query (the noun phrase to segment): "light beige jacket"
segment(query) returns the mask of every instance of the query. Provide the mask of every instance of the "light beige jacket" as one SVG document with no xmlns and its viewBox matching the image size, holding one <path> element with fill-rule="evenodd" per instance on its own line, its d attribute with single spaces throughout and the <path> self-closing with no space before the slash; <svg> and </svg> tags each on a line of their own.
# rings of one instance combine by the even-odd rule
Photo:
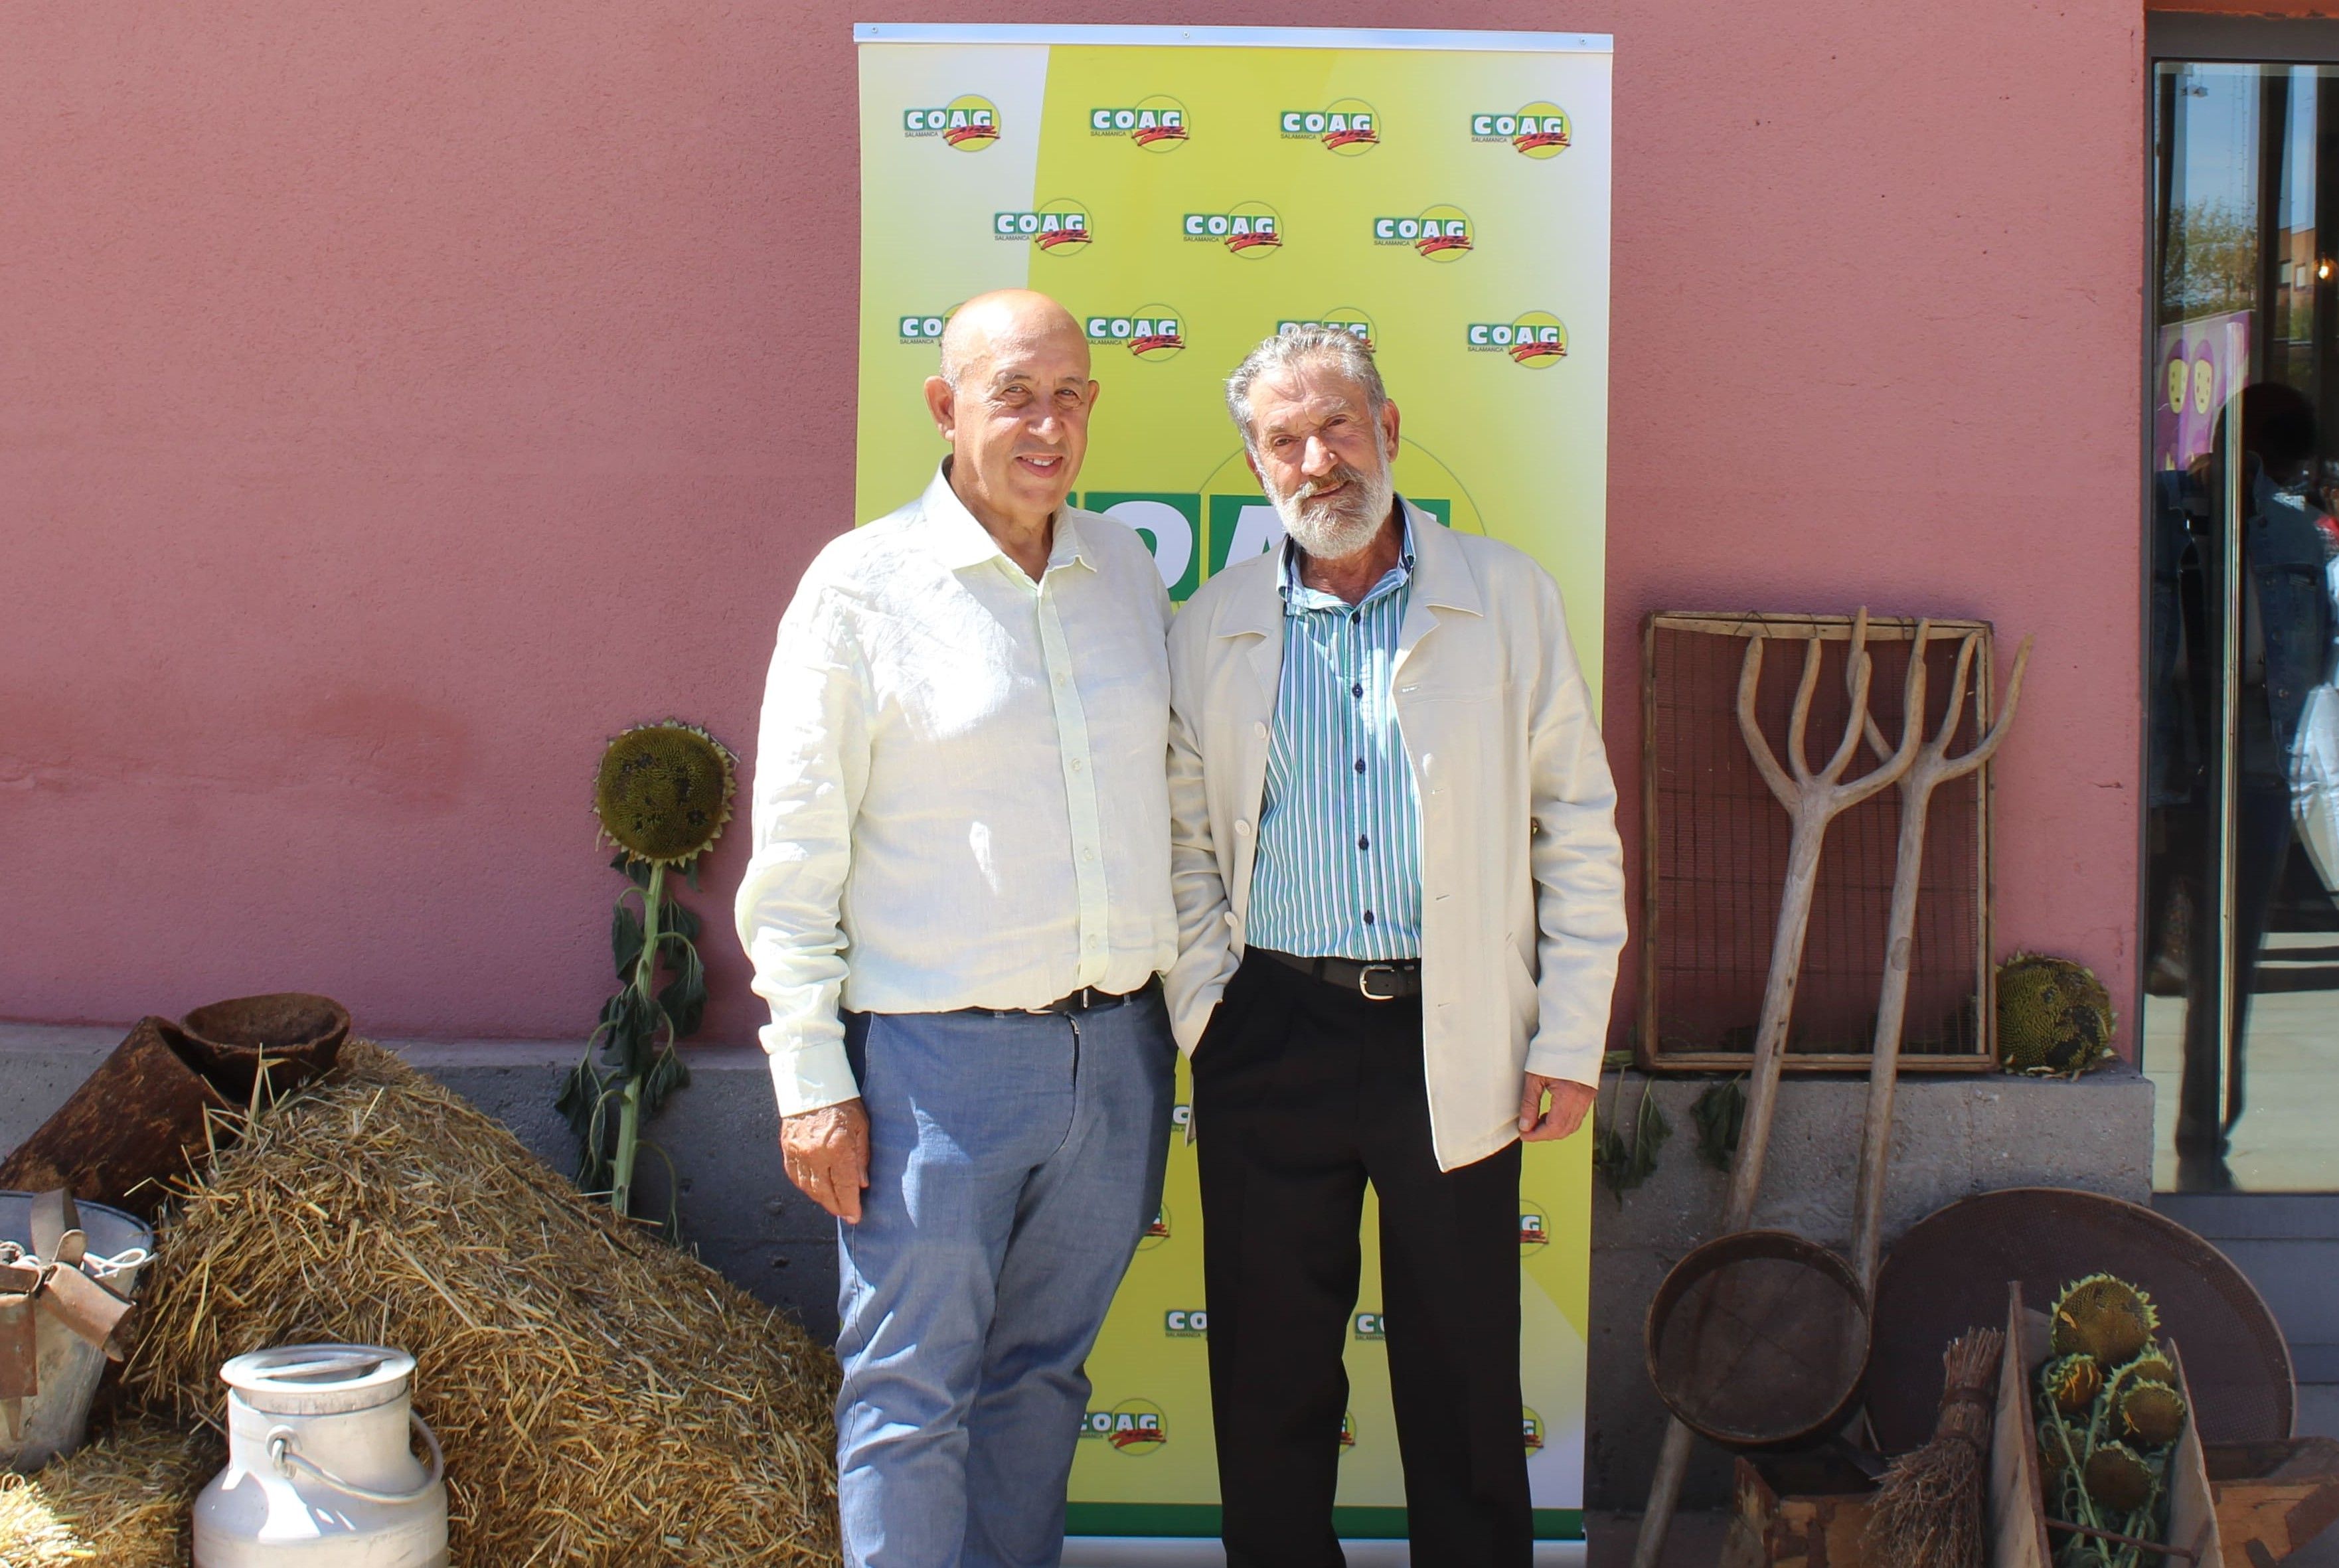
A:
<svg viewBox="0 0 2339 1568">
<path fill-rule="evenodd" d="M 1514 1141 L 1524 1071 L 1597 1085 L 1625 919 L 1620 843 L 1614 822 L 1614 788 L 1554 581 L 1524 552 L 1485 537 L 1452 533 L 1407 502 L 1416 562 L 1393 669 L 1394 702 L 1421 806 L 1425 1050 L 1434 1143 L 1442 1169 L 1475 1162 Z M 1241 955 L 1284 637 L 1278 548 L 1213 576 L 1175 617 L 1169 638 L 1173 704 L 1170 770 L 1172 878 L 1181 950 L 1165 984 L 1178 1042 L 1191 1053 Z"/>
</svg>

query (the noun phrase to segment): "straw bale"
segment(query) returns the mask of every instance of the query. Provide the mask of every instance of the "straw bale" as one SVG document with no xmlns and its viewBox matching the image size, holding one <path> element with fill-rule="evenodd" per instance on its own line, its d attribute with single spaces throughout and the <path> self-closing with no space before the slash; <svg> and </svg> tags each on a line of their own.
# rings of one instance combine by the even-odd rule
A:
<svg viewBox="0 0 2339 1568">
<path fill-rule="evenodd" d="M 192 1185 L 163 1224 L 149 1317 L 128 1373 L 135 1392 L 183 1420 L 224 1410 L 218 1367 L 234 1355 L 288 1341 L 348 1340 L 403 1347 L 417 1356 L 416 1407 L 441 1435 L 448 1463 L 453 1562 L 460 1567 L 835 1564 L 833 1358 L 797 1326 L 693 1258 L 584 1199 L 497 1122 L 369 1042 L 350 1041 L 334 1074 L 262 1113 Z"/>
<path fill-rule="evenodd" d="M 218 1437 L 202 1430 L 192 1435 L 149 1419 L 131 1419 L 94 1443 L 28 1476 L 0 1474 L 0 1564 L 7 1568 L 64 1568 L 69 1564 L 103 1564 L 106 1568 L 179 1568 L 187 1562 L 186 1519 L 192 1500 L 224 1459 Z"/>
</svg>

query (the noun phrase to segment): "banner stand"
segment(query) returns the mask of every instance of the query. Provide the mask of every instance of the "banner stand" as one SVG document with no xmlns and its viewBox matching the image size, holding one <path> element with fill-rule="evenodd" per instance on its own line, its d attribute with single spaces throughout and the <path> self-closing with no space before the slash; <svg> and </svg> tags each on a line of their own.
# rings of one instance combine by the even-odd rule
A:
<svg viewBox="0 0 2339 1568">
<path fill-rule="evenodd" d="M 1224 377 L 1263 338 L 1304 323 L 1331 326 L 1368 340 L 1402 418 L 1396 487 L 1441 525 L 1515 543 L 1554 574 L 1591 690 L 1601 691 L 1608 383 L 1612 55 L 1606 36 L 1491 32 L 863 24 L 859 27 L 862 196 L 855 520 L 871 521 L 919 494 L 943 453 L 923 403 L 939 339 L 958 302 L 992 288 L 1032 287 L 1061 300 L 1084 326 L 1101 390 L 1074 503 L 1123 521 L 1147 541 L 1172 599 L 1281 538 L 1223 405 Z M 1088 1364 L 1094 1392 L 1073 1465 L 1067 1522 L 1081 1564 L 1219 1561 L 1196 1167 L 1182 1067 L 1164 1199 Z M 1520 1201 L 1524 1396 L 1521 1419 L 1539 1540 L 1582 1539 L 1591 1138 L 1527 1149 Z M 1355 1564 L 1404 1561 L 1405 1499 L 1387 1382 L 1375 1215 L 1367 1199 L 1335 1523 Z"/>
</svg>

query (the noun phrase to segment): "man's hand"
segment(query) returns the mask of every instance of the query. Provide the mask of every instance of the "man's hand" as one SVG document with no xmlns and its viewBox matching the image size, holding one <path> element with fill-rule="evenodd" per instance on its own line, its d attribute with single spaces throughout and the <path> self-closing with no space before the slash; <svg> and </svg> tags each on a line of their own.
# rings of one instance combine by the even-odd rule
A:
<svg viewBox="0 0 2339 1568">
<path fill-rule="evenodd" d="M 869 1124 L 863 1100 L 856 1099 L 781 1119 L 780 1139 L 786 1174 L 799 1188 L 828 1212 L 852 1225 L 861 1218 L 862 1192 L 869 1184 Z"/>
<path fill-rule="evenodd" d="M 1530 1073 L 1525 1075 L 1517 1124 L 1522 1139 L 1527 1141 L 1557 1140 L 1571 1137 L 1581 1127 L 1597 1095 L 1594 1088 L 1570 1080 Z M 1549 1098 L 1549 1109 L 1544 1109 L 1546 1094 Z"/>
</svg>

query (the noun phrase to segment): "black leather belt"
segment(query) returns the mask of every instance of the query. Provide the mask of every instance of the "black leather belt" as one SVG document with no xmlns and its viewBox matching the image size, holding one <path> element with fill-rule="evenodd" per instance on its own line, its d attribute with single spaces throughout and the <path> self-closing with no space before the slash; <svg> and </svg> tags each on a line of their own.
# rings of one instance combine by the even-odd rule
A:
<svg viewBox="0 0 2339 1568">
<path fill-rule="evenodd" d="M 1418 996 L 1422 989 L 1419 960 L 1365 962 L 1338 957 L 1307 958 L 1262 948 L 1250 948 L 1246 951 L 1276 962 L 1343 991 L 1353 991 L 1368 1001 L 1382 1001 Z"/>
<path fill-rule="evenodd" d="M 1117 1007 L 1147 996 L 1160 985 L 1159 976 L 1134 991 L 1121 993 L 1110 992 L 1096 987 L 1082 987 L 1045 1005 L 1017 1009 L 971 1008 L 964 1011 L 988 1016 L 1006 1018 L 1051 1014 L 1069 1015 Z"/>
</svg>

